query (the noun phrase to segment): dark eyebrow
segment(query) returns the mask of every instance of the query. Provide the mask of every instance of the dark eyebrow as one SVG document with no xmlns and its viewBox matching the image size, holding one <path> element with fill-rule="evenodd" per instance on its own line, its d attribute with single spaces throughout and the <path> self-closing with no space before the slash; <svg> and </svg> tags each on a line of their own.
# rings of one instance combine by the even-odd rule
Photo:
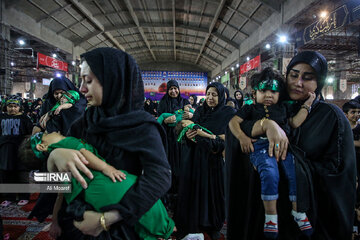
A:
<svg viewBox="0 0 360 240">
<path fill-rule="evenodd" d="M 290 71 L 293 71 L 297 73 L 300 73 L 300 71 L 296 69 L 290 69 Z M 304 74 L 308 74 L 315 75 L 315 73 L 313 72 L 304 72 Z"/>
</svg>

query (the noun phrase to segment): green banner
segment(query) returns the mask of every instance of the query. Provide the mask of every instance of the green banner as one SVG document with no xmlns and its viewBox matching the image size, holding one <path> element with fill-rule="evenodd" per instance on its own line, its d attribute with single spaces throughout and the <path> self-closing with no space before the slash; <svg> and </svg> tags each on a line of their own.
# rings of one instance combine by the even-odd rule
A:
<svg viewBox="0 0 360 240">
<path fill-rule="evenodd" d="M 221 83 L 224 83 L 230 80 L 230 73 L 229 73 L 225 74 L 225 75 L 221 77 Z"/>
</svg>

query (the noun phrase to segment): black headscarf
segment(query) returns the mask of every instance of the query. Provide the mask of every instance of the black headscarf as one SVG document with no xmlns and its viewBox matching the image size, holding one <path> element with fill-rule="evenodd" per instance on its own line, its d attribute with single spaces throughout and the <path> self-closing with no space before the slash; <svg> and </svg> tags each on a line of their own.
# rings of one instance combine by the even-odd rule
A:
<svg viewBox="0 0 360 240">
<path fill-rule="evenodd" d="M 91 70 L 100 82 L 103 88 L 103 97 L 101 106 L 95 107 L 89 107 L 85 114 L 87 127 L 86 132 L 94 134 L 100 134 L 105 137 L 108 143 L 117 147 L 131 151 L 136 151 L 143 147 L 140 144 L 146 136 L 142 135 L 146 130 L 146 122 L 157 126 L 163 138 L 163 143 L 166 144 L 163 131 L 161 127 L 152 116 L 143 110 L 144 88 L 140 70 L 135 60 L 128 54 L 120 50 L 112 48 L 97 48 L 80 56 L 85 59 Z M 141 138 L 136 138 L 133 136 L 141 136 Z"/>
<path fill-rule="evenodd" d="M 152 115 L 156 115 L 156 112 L 153 110 L 156 108 L 155 105 L 151 99 L 147 99 L 146 100 L 144 104 L 144 110 Z M 148 105 L 146 102 L 149 100 L 150 104 Z"/>
<path fill-rule="evenodd" d="M 236 102 L 237 108 L 240 109 L 242 107 L 244 99 L 244 96 L 242 92 L 243 91 L 237 90 L 234 92 L 234 98 Z M 236 93 L 239 92 L 240 92 L 240 93 L 242 97 L 239 101 L 236 97 Z"/>
<path fill-rule="evenodd" d="M 185 105 L 189 104 L 188 100 L 181 97 L 179 85 L 178 85 L 177 81 L 173 80 L 171 80 L 167 82 L 167 89 L 166 93 L 162 98 L 159 104 L 158 109 L 158 113 L 159 115 L 163 113 L 172 113 L 179 109 L 182 109 Z M 169 94 L 169 90 L 173 85 L 179 89 L 179 93 L 177 97 L 176 98 L 172 98 Z"/>
<path fill-rule="evenodd" d="M 203 105 L 196 110 L 193 119 L 194 122 L 208 129 L 217 135 L 224 134 L 228 123 L 234 115 L 235 111 L 231 106 L 225 106 L 225 87 L 221 83 L 217 82 L 213 82 L 206 87 L 206 93 L 211 86 L 217 89 L 218 95 L 218 105 L 213 108 L 208 106 L 206 101 L 204 101 Z"/>
<path fill-rule="evenodd" d="M 305 51 L 298 54 L 292 58 L 287 68 L 286 77 L 289 73 L 293 66 L 294 66 L 299 63 L 304 63 L 308 64 L 315 70 L 317 79 L 317 88 L 315 91 L 317 97 L 320 94 L 323 87 L 324 86 L 328 68 L 327 63 L 327 62 L 324 56 L 318 52 L 312 51 Z"/>
<path fill-rule="evenodd" d="M 224 87 L 224 89 L 226 93 L 227 97 L 225 97 L 225 100 L 230 97 L 230 93 L 228 88 Z"/>
<path fill-rule="evenodd" d="M 74 90 L 78 92 L 81 98 L 78 100 L 84 103 L 86 101 L 84 97 L 75 86 L 68 78 L 64 77 L 56 77 L 51 81 L 47 95 L 43 104 L 40 111 L 40 116 L 44 115 L 45 114 L 52 109 L 52 107 L 56 104 L 57 100 L 54 98 L 54 94 L 53 94 L 55 90 L 61 90 L 65 91 Z"/>
</svg>

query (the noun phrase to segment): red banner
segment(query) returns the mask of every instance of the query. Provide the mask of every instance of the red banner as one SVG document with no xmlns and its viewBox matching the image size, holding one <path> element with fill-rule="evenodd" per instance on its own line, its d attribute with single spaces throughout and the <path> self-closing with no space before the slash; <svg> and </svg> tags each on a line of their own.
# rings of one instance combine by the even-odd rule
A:
<svg viewBox="0 0 360 240">
<path fill-rule="evenodd" d="M 249 71 L 255 68 L 260 66 L 260 55 L 256 56 L 256 57 L 252 59 L 240 66 L 240 75 Z"/>
<path fill-rule="evenodd" d="M 38 53 L 38 64 L 44 65 L 53 68 L 67 72 L 68 72 L 68 63 L 58 60 L 49 56 L 43 55 L 45 54 Z"/>
</svg>

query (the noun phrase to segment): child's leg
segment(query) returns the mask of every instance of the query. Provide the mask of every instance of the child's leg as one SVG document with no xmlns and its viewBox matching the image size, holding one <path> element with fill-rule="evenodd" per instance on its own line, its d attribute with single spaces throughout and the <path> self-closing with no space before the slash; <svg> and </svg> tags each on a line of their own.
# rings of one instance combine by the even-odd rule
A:
<svg viewBox="0 0 360 240">
<path fill-rule="evenodd" d="M 297 212 L 296 201 L 296 180 L 295 161 L 294 156 L 290 153 L 288 153 L 286 159 L 280 162 L 284 170 L 286 176 L 288 180 L 289 190 L 289 198 L 292 203 L 292 214 L 300 229 L 305 235 L 309 236 L 312 234 L 313 230 L 310 222 L 307 217 L 306 213 L 302 212 Z"/>
<path fill-rule="evenodd" d="M 261 197 L 263 201 L 265 210 L 265 214 L 264 235 L 268 238 L 277 238 L 278 233 L 277 218 L 276 202 L 278 197 L 278 192 L 279 174 L 277 162 L 274 157 L 269 157 L 267 149 L 268 149 L 268 142 L 262 142 L 254 144 L 255 152 L 250 154 L 250 159 L 256 168 L 260 176 L 261 182 Z"/>
</svg>

